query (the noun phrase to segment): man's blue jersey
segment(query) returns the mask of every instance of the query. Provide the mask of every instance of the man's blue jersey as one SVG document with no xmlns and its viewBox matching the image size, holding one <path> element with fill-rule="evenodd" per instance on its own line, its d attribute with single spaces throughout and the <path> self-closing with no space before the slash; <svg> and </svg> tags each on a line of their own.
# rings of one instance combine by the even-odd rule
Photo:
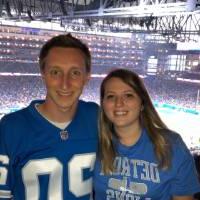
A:
<svg viewBox="0 0 200 200">
<path fill-rule="evenodd" d="M 64 131 L 61 130 L 42 117 L 35 108 L 35 104 L 42 102 L 34 101 L 26 108 L 16 112 L 7 115 L 2 118 L 0 125 L 0 199 L 29 200 L 72 200 L 76 199 L 85 200 L 89 200 L 91 195 L 92 185 L 93 166 L 96 154 L 98 135 L 97 125 L 98 109 L 97 104 L 90 102 L 79 101 L 76 113 L 73 119 Z"/>
<path fill-rule="evenodd" d="M 101 165 L 98 159 L 95 164 L 94 178 L 95 200 L 114 200 L 118 199 L 123 200 L 168 200 L 172 199 L 172 196 L 177 196 L 192 195 L 200 190 L 193 158 L 179 135 L 175 133 L 169 133 L 169 138 L 172 144 L 172 161 L 170 169 L 160 169 L 155 155 L 153 145 L 146 131 L 144 129 L 137 143 L 129 147 L 125 146 L 118 142 L 116 142 L 117 149 L 119 154 L 115 159 L 114 164 L 116 171 L 111 174 L 113 175 L 104 175 L 101 171 Z"/>
</svg>

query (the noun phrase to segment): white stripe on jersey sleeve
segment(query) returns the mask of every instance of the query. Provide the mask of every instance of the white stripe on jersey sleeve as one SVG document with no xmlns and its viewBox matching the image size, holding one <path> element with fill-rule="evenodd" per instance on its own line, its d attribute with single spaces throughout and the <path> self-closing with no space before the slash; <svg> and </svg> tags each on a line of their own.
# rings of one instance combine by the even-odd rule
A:
<svg viewBox="0 0 200 200">
<path fill-rule="evenodd" d="M 11 195 L 11 191 L 4 190 L 0 190 L 0 198 L 3 198 L 10 199 L 14 196 Z"/>
</svg>

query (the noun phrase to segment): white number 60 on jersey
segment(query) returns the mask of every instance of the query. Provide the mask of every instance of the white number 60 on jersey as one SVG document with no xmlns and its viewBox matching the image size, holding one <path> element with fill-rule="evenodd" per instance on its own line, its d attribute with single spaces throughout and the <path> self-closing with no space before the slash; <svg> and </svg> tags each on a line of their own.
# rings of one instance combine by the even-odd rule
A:
<svg viewBox="0 0 200 200">
<path fill-rule="evenodd" d="M 25 186 L 26 194 L 25 193 L 26 199 L 37 200 L 39 199 L 40 189 L 39 181 L 38 176 L 41 175 L 49 175 L 48 194 L 48 200 L 63 200 L 63 186 L 62 187 L 63 172 L 66 168 L 62 164 L 57 158 L 53 157 L 54 158 L 31 160 L 23 167 L 22 171 L 23 181 Z M 69 191 L 73 193 L 76 197 L 80 197 L 87 194 L 91 193 L 92 183 L 92 179 L 83 180 L 83 169 L 88 168 L 93 169 L 95 157 L 95 153 L 90 153 L 86 154 L 77 154 L 73 156 L 70 160 L 68 164 L 68 171 Z M 0 179 L 0 184 L 5 184 L 6 182 L 7 172 L 7 168 L 0 168 L 0 172 L 5 175 Z M 7 157 L 1 157 L 0 161 L 5 163 L 5 162 L 9 163 L 4 159 Z"/>
</svg>

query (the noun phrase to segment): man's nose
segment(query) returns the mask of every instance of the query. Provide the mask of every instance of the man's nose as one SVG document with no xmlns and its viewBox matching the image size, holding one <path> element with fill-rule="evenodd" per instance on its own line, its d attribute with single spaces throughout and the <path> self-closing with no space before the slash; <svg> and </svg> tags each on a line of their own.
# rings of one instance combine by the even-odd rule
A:
<svg viewBox="0 0 200 200">
<path fill-rule="evenodd" d="M 62 89 L 64 89 L 64 90 L 70 87 L 70 79 L 68 74 L 64 74 L 62 78 L 61 83 Z"/>
</svg>

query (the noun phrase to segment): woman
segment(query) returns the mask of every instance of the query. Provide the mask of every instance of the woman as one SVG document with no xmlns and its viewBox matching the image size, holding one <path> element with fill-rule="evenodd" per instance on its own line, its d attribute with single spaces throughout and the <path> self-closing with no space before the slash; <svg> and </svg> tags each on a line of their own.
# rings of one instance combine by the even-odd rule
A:
<svg viewBox="0 0 200 200">
<path fill-rule="evenodd" d="M 193 159 L 189 151 L 179 135 L 169 130 L 160 118 L 153 105 L 146 89 L 141 79 L 136 74 L 131 71 L 122 69 L 118 69 L 108 74 L 101 84 L 101 102 L 102 110 L 100 116 L 100 134 L 99 151 L 95 165 L 94 184 L 95 196 L 95 200 L 112 200 L 116 199 L 123 200 L 193 200 L 193 194 L 199 191 L 200 187 L 198 182 Z"/>
</svg>

